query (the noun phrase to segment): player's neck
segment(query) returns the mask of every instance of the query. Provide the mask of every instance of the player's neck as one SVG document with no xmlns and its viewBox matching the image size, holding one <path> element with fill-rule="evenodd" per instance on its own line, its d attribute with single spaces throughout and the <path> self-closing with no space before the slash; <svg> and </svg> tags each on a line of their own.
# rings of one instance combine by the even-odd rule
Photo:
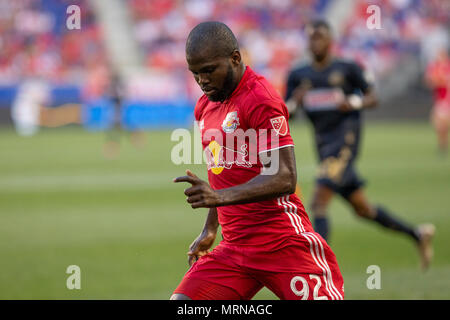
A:
<svg viewBox="0 0 450 320">
<path fill-rule="evenodd" d="M 246 70 L 246 66 L 242 63 L 241 63 L 238 68 L 238 72 L 235 83 L 234 84 L 230 94 L 222 101 L 221 101 L 222 103 L 229 99 L 231 97 L 238 87 L 243 77 Z"/>
<path fill-rule="evenodd" d="M 234 93 L 234 91 L 239 85 L 239 84 L 241 81 L 243 77 L 246 70 L 246 67 L 242 62 L 239 67 L 238 73 L 237 82 L 233 91 Z"/>
<path fill-rule="evenodd" d="M 332 55 L 331 54 L 327 54 L 323 57 L 314 57 L 313 62 L 313 67 L 318 70 L 322 70 L 329 66 L 331 63 L 333 59 Z"/>
</svg>

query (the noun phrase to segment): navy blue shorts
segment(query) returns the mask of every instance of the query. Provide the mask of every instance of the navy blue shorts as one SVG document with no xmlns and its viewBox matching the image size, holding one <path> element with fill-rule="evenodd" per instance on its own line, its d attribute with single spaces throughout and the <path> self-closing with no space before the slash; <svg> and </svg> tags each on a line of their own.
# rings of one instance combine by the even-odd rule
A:
<svg viewBox="0 0 450 320">
<path fill-rule="evenodd" d="M 341 154 L 339 157 L 330 157 L 326 158 L 320 162 L 319 175 L 316 180 L 317 184 L 326 186 L 333 190 L 336 193 L 342 196 L 343 198 L 348 199 L 351 194 L 365 185 L 365 180 L 360 177 L 355 168 L 353 162 L 353 157 L 346 158 L 346 156 Z"/>
<path fill-rule="evenodd" d="M 365 185 L 365 180 L 359 177 L 355 171 L 351 168 L 351 173 L 349 174 L 349 178 L 344 181 L 338 182 L 338 183 L 333 180 L 324 177 L 320 177 L 316 179 L 317 184 L 326 186 L 331 189 L 336 193 L 342 196 L 343 198 L 348 199 L 353 192 L 361 188 Z"/>
</svg>

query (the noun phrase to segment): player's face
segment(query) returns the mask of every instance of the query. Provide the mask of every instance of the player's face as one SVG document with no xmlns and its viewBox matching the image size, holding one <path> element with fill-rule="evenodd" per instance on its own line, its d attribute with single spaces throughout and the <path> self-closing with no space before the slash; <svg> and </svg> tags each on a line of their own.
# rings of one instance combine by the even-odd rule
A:
<svg viewBox="0 0 450 320">
<path fill-rule="evenodd" d="M 315 59 L 321 61 L 328 53 L 330 48 L 331 42 L 331 37 L 330 33 L 327 28 L 323 27 L 319 27 L 309 30 L 309 48 Z"/>
<path fill-rule="evenodd" d="M 197 83 L 210 101 L 224 101 L 233 91 L 237 84 L 237 67 L 240 62 L 240 55 L 238 51 L 234 51 L 230 57 L 208 57 L 207 55 L 197 56 L 189 55 L 187 56 L 188 68 L 192 72 Z"/>
</svg>

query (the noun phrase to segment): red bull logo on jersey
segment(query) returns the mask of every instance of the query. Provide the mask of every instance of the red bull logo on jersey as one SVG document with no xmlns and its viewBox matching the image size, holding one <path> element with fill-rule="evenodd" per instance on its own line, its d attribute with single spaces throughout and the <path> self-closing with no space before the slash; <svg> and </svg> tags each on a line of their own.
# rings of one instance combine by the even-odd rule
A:
<svg viewBox="0 0 450 320">
<path fill-rule="evenodd" d="M 240 150 L 236 150 L 229 148 L 220 145 L 217 141 L 213 140 L 209 144 L 205 149 L 206 160 L 207 164 L 207 169 L 216 175 L 221 174 L 224 169 L 230 169 L 234 165 L 246 167 L 252 167 L 252 164 L 248 161 L 246 159 L 248 155 L 247 144 L 241 145 Z"/>
<path fill-rule="evenodd" d="M 237 111 L 234 111 L 227 114 L 222 124 L 222 130 L 226 133 L 232 133 L 236 130 L 239 125 L 239 119 L 237 115 Z"/>
<path fill-rule="evenodd" d="M 265 165 L 261 173 L 265 175 L 274 174 L 278 169 L 278 152 L 271 151 L 279 149 L 279 143 L 280 133 L 284 134 L 288 132 L 286 119 L 283 121 L 275 121 L 277 130 L 272 128 L 255 130 L 251 128 L 246 130 L 239 128 L 232 133 L 226 135 L 220 128 L 203 128 L 206 124 L 202 121 L 194 123 L 194 139 L 190 130 L 183 128 L 176 129 L 172 134 L 171 140 L 179 142 L 172 148 L 171 155 L 172 162 L 176 164 L 199 164 L 206 163 L 208 170 L 217 175 L 221 174 L 224 169 L 230 169 L 234 166 L 249 168 L 261 168 L 263 164 L 269 164 L 269 166 Z"/>
</svg>

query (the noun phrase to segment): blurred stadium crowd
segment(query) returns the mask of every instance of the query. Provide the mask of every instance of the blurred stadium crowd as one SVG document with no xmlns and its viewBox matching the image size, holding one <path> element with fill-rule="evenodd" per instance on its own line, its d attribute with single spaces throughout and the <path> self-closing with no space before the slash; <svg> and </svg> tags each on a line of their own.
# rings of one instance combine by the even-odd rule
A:
<svg viewBox="0 0 450 320">
<path fill-rule="evenodd" d="M 100 29 L 90 5 L 84 0 L 75 2 L 81 8 L 83 27 L 80 33 L 67 29 L 66 24 L 68 1 L 50 0 L 20 0 L 14 1 L 0 0 L 0 80 L 2 84 L 17 83 L 29 77 L 38 76 L 55 82 L 68 81 L 79 81 L 97 64 L 105 60 L 105 53 L 103 49 Z"/>
<path fill-rule="evenodd" d="M 140 47 L 141 67 L 164 74 L 169 80 L 164 83 L 177 84 L 178 96 L 182 96 L 191 101 L 197 99 L 200 93 L 185 66 L 184 46 L 188 31 L 199 22 L 206 20 L 219 20 L 225 22 L 238 35 L 247 63 L 270 80 L 283 95 L 287 73 L 293 63 L 305 57 L 306 41 L 304 27 L 311 19 L 324 16 L 334 1 L 327 0 L 225 0 L 221 1 L 201 0 L 121 0 L 130 12 L 132 35 Z M 54 85 L 67 84 L 83 87 L 83 97 L 88 99 L 102 95 L 107 88 L 110 64 L 103 40 L 104 29 L 99 22 L 91 0 L 0 0 L 0 86 L 16 85 L 28 78 L 42 78 Z M 379 80 L 397 71 L 396 65 L 406 55 L 419 56 L 423 64 L 422 71 L 435 54 L 436 44 L 448 47 L 448 30 L 450 26 L 450 2 L 439 0 L 355 0 L 353 6 L 349 7 L 351 19 L 345 21 L 336 45 L 336 52 L 360 62 Z M 371 3 L 382 7 L 382 29 L 374 31 L 367 28 L 366 23 L 368 15 L 366 9 Z M 66 26 L 67 6 L 75 4 L 81 8 L 82 30 L 68 30 Z"/>
<path fill-rule="evenodd" d="M 293 62 L 303 56 L 306 48 L 305 25 L 313 19 L 324 15 L 331 1 L 327 0 L 274 0 L 252 1 L 234 0 L 213 2 L 200 0 L 183 1 L 167 0 L 159 0 L 150 2 L 143 0 L 128 0 L 131 6 L 135 23 L 135 35 L 145 52 L 146 67 L 161 68 L 168 72 L 185 69 L 184 46 L 186 31 L 203 20 L 222 20 L 231 27 L 239 37 L 239 41 L 247 54 L 247 59 L 254 68 L 269 78 L 279 91 L 283 92 L 287 73 Z M 433 53 L 428 52 L 426 38 L 433 34 L 442 38 L 442 25 L 450 22 L 450 4 L 443 1 L 396 0 L 386 1 L 376 1 L 358 0 L 353 9 L 352 19 L 346 22 L 343 33 L 336 45 L 336 51 L 346 57 L 353 58 L 373 72 L 378 79 L 395 70 L 394 66 L 404 54 L 425 54 L 427 60 Z M 383 29 L 376 32 L 367 28 L 366 21 L 368 16 L 366 9 L 369 4 L 376 4 L 382 7 L 382 19 Z"/>
</svg>

